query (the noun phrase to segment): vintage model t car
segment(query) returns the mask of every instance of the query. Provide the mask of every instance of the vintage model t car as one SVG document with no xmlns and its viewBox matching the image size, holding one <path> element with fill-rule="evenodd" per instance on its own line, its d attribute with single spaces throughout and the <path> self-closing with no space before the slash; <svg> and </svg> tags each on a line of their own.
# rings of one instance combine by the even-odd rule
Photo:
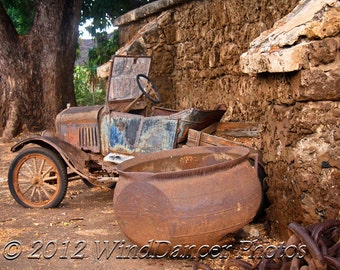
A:
<svg viewBox="0 0 340 270">
<path fill-rule="evenodd" d="M 111 67 L 106 94 L 106 101 L 103 106 L 69 107 L 58 114 L 55 123 L 55 131 L 45 131 L 40 135 L 34 135 L 15 144 L 11 149 L 14 152 L 24 149 L 15 157 L 10 166 L 8 174 L 8 182 L 10 191 L 15 200 L 24 207 L 47 208 L 56 207 L 63 199 L 67 191 L 68 181 L 81 178 L 88 186 L 114 186 L 118 178 L 116 167 L 118 163 L 142 153 L 147 153 L 176 148 L 182 143 L 186 141 L 189 128 L 199 130 L 219 121 L 225 112 L 225 108 L 219 107 L 214 110 L 202 110 L 194 108 L 178 111 L 157 107 L 147 110 L 146 96 L 151 102 L 160 103 L 160 94 L 157 88 L 148 77 L 151 58 L 144 56 L 114 56 L 111 61 Z"/>
</svg>

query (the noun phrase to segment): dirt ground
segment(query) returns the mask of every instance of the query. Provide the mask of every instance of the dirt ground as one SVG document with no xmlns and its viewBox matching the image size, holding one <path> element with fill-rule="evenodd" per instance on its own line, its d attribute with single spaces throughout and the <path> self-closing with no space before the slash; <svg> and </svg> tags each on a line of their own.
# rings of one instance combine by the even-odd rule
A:
<svg viewBox="0 0 340 270">
<path fill-rule="evenodd" d="M 101 188 L 89 188 L 80 180 L 70 182 L 66 196 L 58 208 L 50 209 L 30 209 L 24 208 L 15 202 L 9 191 L 7 183 L 7 172 L 9 164 L 16 154 L 10 153 L 10 144 L 0 144 L 0 224 L 0 269 L 136 269 L 146 270 L 157 269 L 193 269 L 194 260 L 190 259 L 135 259 L 122 253 L 125 247 L 132 244 L 121 232 L 116 221 L 112 202 L 114 190 Z M 214 269 L 222 269 L 224 258 L 205 259 L 204 263 L 209 265 Z M 254 230 L 258 233 L 256 228 L 250 226 L 250 230 Z M 109 249 L 113 250 L 111 254 Z"/>
</svg>

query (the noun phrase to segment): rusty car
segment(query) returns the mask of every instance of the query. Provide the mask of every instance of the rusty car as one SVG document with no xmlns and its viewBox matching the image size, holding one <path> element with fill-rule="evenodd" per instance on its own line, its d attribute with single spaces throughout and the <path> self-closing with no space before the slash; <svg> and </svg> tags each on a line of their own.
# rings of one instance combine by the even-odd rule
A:
<svg viewBox="0 0 340 270">
<path fill-rule="evenodd" d="M 107 86 L 105 104 L 82 107 L 73 107 L 69 106 L 57 115 L 55 121 L 55 130 L 49 131 L 44 131 L 39 135 L 32 135 L 16 143 L 11 149 L 14 152 L 20 151 L 10 164 L 8 175 L 8 186 L 13 197 L 21 206 L 35 208 L 49 208 L 58 206 L 65 196 L 69 181 L 79 179 L 83 180 L 88 186 L 99 186 L 114 187 L 119 177 L 116 166 L 124 161 L 141 154 L 173 149 L 186 142 L 189 129 L 200 130 L 220 120 L 225 112 L 223 105 L 211 110 L 204 110 L 196 108 L 190 108 L 178 111 L 166 108 L 153 106 L 161 101 L 160 91 L 148 75 L 150 67 L 151 57 L 147 56 L 113 56 Z"/>
</svg>

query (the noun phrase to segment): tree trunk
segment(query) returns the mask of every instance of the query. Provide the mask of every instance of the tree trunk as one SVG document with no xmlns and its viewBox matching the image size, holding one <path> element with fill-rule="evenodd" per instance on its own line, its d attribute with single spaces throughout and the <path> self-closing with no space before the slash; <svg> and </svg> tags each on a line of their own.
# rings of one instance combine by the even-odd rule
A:
<svg viewBox="0 0 340 270">
<path fill-rule="evenodd" d="M 19 36 L 0 2 L 0 107 L 0 135 L 2 139 L 8 141 L 23 131 L 36 132 L 53 127 L 55 116 L 69 103 L 75 106 L 75 99 L 73 85 L 73 72 L 78 34 L 78 27 L 80 18 L 81 0 L 35 0 L 34 23 L 28 34 L 24 36 Z"/>
</svg>

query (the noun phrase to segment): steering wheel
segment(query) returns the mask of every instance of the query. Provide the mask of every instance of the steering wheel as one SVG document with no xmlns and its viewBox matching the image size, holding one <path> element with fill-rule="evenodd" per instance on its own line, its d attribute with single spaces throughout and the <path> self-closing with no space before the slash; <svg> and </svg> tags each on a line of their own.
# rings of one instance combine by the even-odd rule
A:
<svg viewBox="0 0 340 270">
<path fill-rule="evenodd" d="M 150 78 L 143 74 L 138 74 L 136 78 L 137 79 L 137 83 L 139 88 L 146 97 L 151 101 L 155 103 L 160 103 L 161 101 L 161 96 L 158 88 Z"/>
</svg>

